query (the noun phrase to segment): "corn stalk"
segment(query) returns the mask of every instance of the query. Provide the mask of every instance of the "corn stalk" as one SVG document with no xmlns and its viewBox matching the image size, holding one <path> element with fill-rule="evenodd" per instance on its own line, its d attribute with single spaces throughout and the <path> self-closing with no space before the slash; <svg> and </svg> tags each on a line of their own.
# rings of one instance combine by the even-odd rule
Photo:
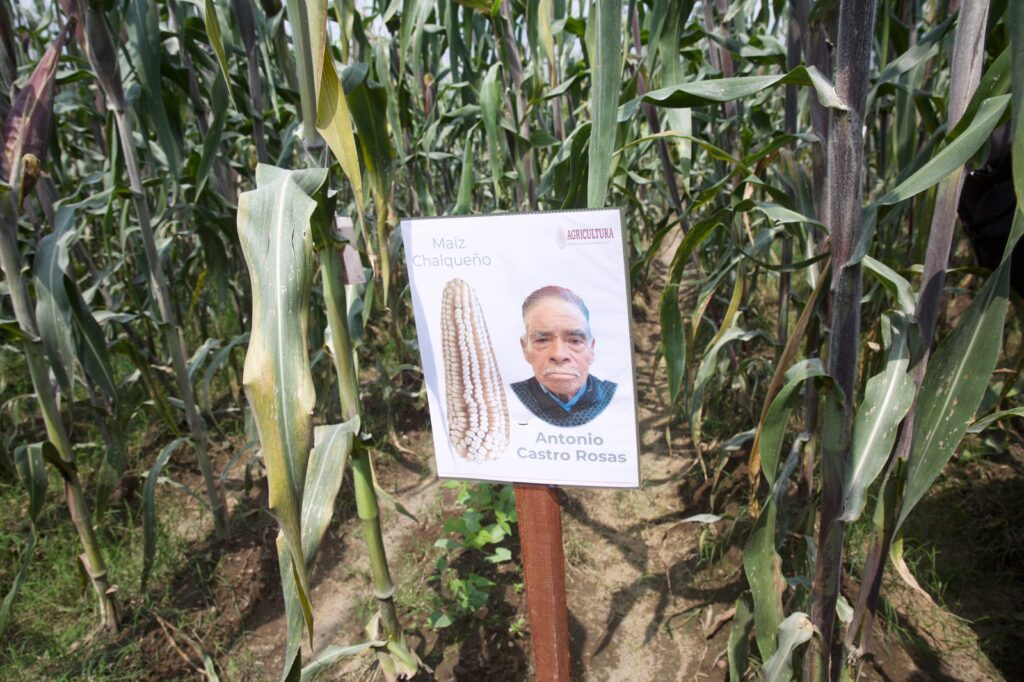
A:
<svg viewBox="0 0 1024 682">
<path fill-rule="evenodd" d="M 92 522 L 92 518 L 75 466 L 75 454 L 49 379 L 49 371 L 33 306 L 24 280 L 17 242 L 17 233 L 23 196 L 32 187 L 41 170 L 38 165 L 46 150 L 45 141 L 48 137 L 53 104 L 54 79 L 59 55 L 76 23 L 72 20 L 43 57 L 26 87 L 15 102 L 5 129 L 3 168 L 10 187 L 0 194 L 0 260 L 22 338 L 22 345 L 36 397 L 39 403 L 51 448 L 44 448 L 41 453 L 60 472 L 65 484 L 65 498 L 83 550 L 79 558 L 98 598 L 101 628 L 110 633 L 116 632 L 119 624 L 114 589 L 109 584 L 106 564 Z"/>
<path fill-rule="evenodd" d="M 902 503 L 900 485 L 906 474 L 906 463 L 922 433 L 921 424 L 916 429 L 917 409 L 914 405 L 903 420 L 898 443 L 885 464 L 885 478 L 873 518 L 874 530 L 864 569 L 864 577 L 853 618 L 845 640 L 847 660 L 857 669 L 862 657 L 870 651 L 874 621 L 877 611 L 884 565 L 889 556 L 897 527 L 895 515 Z M 919 397 L 928 368 L 956 219 L 956 208 L 963 183 L 963 167 L 959 167 L 940 184 L 932 220 L 920 289 L 914 311 L 918 324 L 921 353 L 916 360 L 912 372 L 915 391 Z M 988 0 L 981 0 L 961 6 L 951 59 L 951 77 L 947 127 L 955 129 L 964 115 L 980 81 L 984 56 L 984 35 L 988 11 Z M 936 424 L 923 425 L 934 431 Z M 969 397 L 963 394 L 964 403 L 970 403 Z M 993 335 L 994 329 L 985 332 Z"/>
<path fill-rule="evenodd" d="M 80 46 L 85 53 L 113 112 L 118 132 L 146 260 L 148 285 L 156 305 L 167 351 L 170 355 L 198 463 L 202 474 L 217 533 L 222 536 L 228 533 L 227 510 L 223 492 L 219 487 L 207 452 L 207 440 L 204 423 L 196 404 L 194 387 L 188 371 L 186 345 L 182 328 L 178 322 L 163 264 L 158 254 L 150 210 L 139 166 L 132 124 L 124 94 L 120 70 L 114 44 L 104 17 L 92 4 L 73 0 L 61 0 L 66 13 L 80 22 L 77 37 Z"/>
<path fill-rule="evenodd" d="M 844 489 L 850 455 L 854 400 L 860 343 L 862 270 L 854 249 L 862 238 L 861 210 L 863 151 L 862 130 L 871 55 L 876 2 L 842 0 L 839 9 L 838 39 L 835 70 L 837 93 L 848 108 L 833 111 L 829 139 L 829 197 L 833 276 L 830 289 L 830 327 L 828 368 L 844 399 L 840 400 L 834 393 L 826 394 L 823 416 L 821 497 L 811 619 L 821 636 L 820 640 L 814 640 L 805 662 L 805 679 L 830 680 L 830 661 L 835 625 L 835 611 L 841 581 L 845 524 L 842 520 Z"/>
<path fill-rule="evenodd" d="M 277 482 L 271 486 L 271 505 L 283 526 L 278 545 L 289 615 L 289 630 L 285 677 L 302 662 L 297 650 L 303 622 L 312 639 L 313 615 L 308 595 L 308 575 L 323 530 L 310 546 L 306 544 L 307 531 L 300 527 L 308 513 L 320 513 L 329 521 L 337 488 L 328 500 L 303 497 L 302 476 L 313 402 L 307 358 L 299 357 L 299 344 L 305 340 L 308 314 L 308 276 L 296 261 L 283 268 L 259 261 L 262 248 L 255 240 L 268 229 L 276 240 L 292 240 L 275 248 L 310 255 L 314 240 L 321 254 L 324 291 L 344 423 L 351 433 L 357 433 L 360 420 L 359 386 L 348 329 L 342 239 L 335 231 L 333 202 L 321 188 L 327 179 L 326 170 L 285 172 L 262 166 L 256 177 L 276 184 L 268 185 L 269 199 L 255 193 L 239 212 L 239 225 L 246 224 L 246 251 L 254 286 L 263 281 L 260 317 L 253 322 L 274 329 L 278 339 L 289 329 L 287 349 L 276 345 L 272 354 L 291 357 L 291 369 L 275 371 L 259 390 L 256 377 L 264 376 L 257 363 L 266 354 L 251 342 L 247 363 L 247 393 L 258 415 L 265 451 L 277 426 L 288 451 L 274 456 Z M 316 161 L 325 139 L 347 175 L 361 190 L 361 180 L 347 104 L 326 39 L 327 6 L 324 2 L 305 5 L 289 2 L 296 48 L 306 151 Z M 414 675 L 418 664 L 406 645 L 394 604 L 394 589 L 387 562 L 369 450 L 363 444 L 350 438 L 344 455 L 351 453 L 356 504 L 370 557 L 379 627 L 369 627 L 382 666 L 388 677 Z M 268 411 L 266 405 L 283 392 L 301 397 L 303 402 L 286 409 L 288 422 Z M 303 217 L 288 221 L 275 219 L 282 211 L 300 211 Z M 293 177 L 306 196 L 287 192 L 291 182 Z M 305 556 L 305 566 L 292 559 L 293 571 L 289 571 L 287 557 Z M 270 296 L 292 295 L 287 307 Z M 284 386 L 296 380 L 300 389 L 290 391 Z M 277 272 L 290 271 L 289 280 L 281 280 Z M 314 219 L 315 192 L 319 199 L 319 211 Z M 387 248 L 381 235 L 381 252 Z M 306 233 L 296 235 L 295 226 Z"/>
</svg>

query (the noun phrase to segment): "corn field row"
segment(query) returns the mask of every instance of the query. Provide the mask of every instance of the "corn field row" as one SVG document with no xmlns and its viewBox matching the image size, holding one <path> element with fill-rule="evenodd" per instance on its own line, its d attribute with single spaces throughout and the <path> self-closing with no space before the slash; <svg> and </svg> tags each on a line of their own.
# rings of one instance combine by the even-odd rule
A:
<svg viewBox="0 0 1024 682">
<path fill-rule="evenodd" d="M 397 504 L 376 482 L 373 460 L 388 456 L 398 412 L 425 414 L 412 314 L 397 225 L 402 217 L 622 206 L 626 217 L 633 292 L 652 297 L 660 325 L 666 404 L 691 438 L 699 476 L 714 481 L 730 463 L 725 441 L 743 449 L 751 527 L 743 549 L 744 590 L 736 605 L 728 658 L 730 679 L 855 679 L 871 649 L 886 564 L 903 565 L 902 528 L 968 433 L 1013 429 L 1024 352 L 1017 318 L 1024 281 L 1011 264 L 1024 223 L 1024 127 L 1015 125 L 1024 102 L 1024 6 L 1011 0 L 334 0 L 66 0 L 1 2 L 0 10 L 0 115 L 4 119 L 0 201 L 0 480 L 22 500 L 0 570 L 0 634 L 17 642 L 24 587 L 48 567 L 32 562 L 47 513 L 72 524 L 78 544 L 64 559 L 79 566 L 92 594 L 77 605 L 108 639 L 124 627 L 124 604 L 146 599 L 157 564 L 165 473 L 172 461 L 196 467 L 208 531 L 223 542 L 246 524 L 225 481 L 234 467 L 265 469 L 288 623 L 283 680 L 320 671 L 330 662 L 370 649 L 388 679 L 424 674 L 397 609 L 379 505 Z M 341 642 L 313 664 L 300 654 L 318 624 L 309 578 L 348 471 L 372 570 L 365 588 L 376 606 L 363 643 Z M 850 526 L 870 527 L 856 604 L 839 600 Z M 111 561 L 107 546 L 120 534 L 141 537 L 142 564 L 129 570 Z M 113 523 L 127 479 L 143 480 L 140 514 L 128 527 Z M 234 462 L 220 463 L 210 455 L 213 435 L 236 443 Z M 717 415 L 725 404 L 747 406 L 727 419 Z"/>
</svg>

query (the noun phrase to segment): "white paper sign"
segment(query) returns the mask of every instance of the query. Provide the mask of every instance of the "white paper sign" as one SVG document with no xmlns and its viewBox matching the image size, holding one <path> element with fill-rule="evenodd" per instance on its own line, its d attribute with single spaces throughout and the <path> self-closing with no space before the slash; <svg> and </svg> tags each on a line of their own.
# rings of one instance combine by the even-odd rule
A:
<svg viewBox="0 0 1024 682">
<path fill-rule="evenodd" d="M 621 214 L 618 209 L 405 220 L 401 224 L 432 427 L 439 476 L 447 478 L 602 487 L 639 487 L 638 437 L 630 322 L 630 307 Z"/>
</svg>

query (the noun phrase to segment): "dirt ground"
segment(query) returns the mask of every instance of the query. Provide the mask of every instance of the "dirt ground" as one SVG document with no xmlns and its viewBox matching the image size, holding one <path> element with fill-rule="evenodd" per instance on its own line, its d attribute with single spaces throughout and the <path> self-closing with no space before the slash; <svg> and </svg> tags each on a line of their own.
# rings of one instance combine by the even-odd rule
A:
<svg viewBox="0 0 1024 682">
<path fill-rule="evenodd" d="M 655 363 L 659 329 L 650 299 L 634 305 L 638 400 L 640 412 L 642 489 L 634 491 L 571 489 L 561 490 L 573 679 L 594 681 L 729 680 L 726 652 L 734 603 L 743 590 L 742 545 L 749 523 L 743 508 L 746 487 L 745 449 L 733 454 L 716 486 L 705 484 L 684 425 L 670 424 L 662 363 Z M 1019 496 L 1024 487 L 1020 457 L 1007 455 L 1009 463 L 988 465 L 983 472 L 949 476 L 922 504 L 922 508 L 968 504 L 967 515 L 989 524 L 1006 550 L 992 557 L 968 549 L 967 533 L 973 542 L 988 542 L 958 516 L 935 525 L 909 524 L 908 543 L 928 543 L 936 566 L 975 567 L 958 578 L 937 571 L 935 580 L 946 587 L 946 609 L 908 588 L 890 569 L 884 588 L 885 610 L 876 637 L 876 655 L 861 673 L 866 680 L 979 680 L 1024 679 L 1020 634 L 1004 637 L 1007 621 L 1020 623 L 1024 590 L 1022 577 Z M 396 447 L 375 457 L 378 479 L 416 520 L 383 506 L 382 521 L 400 610 L 410 645 L 427 666 L 418 680 L 525 680 L 533 677 L 525 601 L 516 569 L 520 547 L 512 540 L 513 563 L 460 567 L 487 572 L 497 584 L 487 605 L 470 622 L 437 631 L 426 626 L 424 613 L 408 615 L 437 584 L 429 582 L 445 520 L 457 514 L 453 491 L 436 478 L 426 415 L 400 421 Z M 152 679 L 202 676 L 205 654 L 223 680 L 271 680 L 280 676 L 286 627 L 274 548 L 275 523 L 266 511 L 266 491 L 260 481 L 244 493 L 241 478 L 231 480 L 234 517 L 245 516 L 244 531 L 221 545 L 196 540 L 193 562 L 183 568 L 175 582 L 174 607 L 190 626 L 173 625 L 151 612 L 138 612 L 132 636 L 140 636 Z M 364 627 L 372 614 L 369 565 L 347 480 L 311 579 L 317 626 L 311 652 L 306 645 L 302 657 L 307 663 L 330 644 L 347 645 L 365 641 Z M 322 679 L 362 680 L 379 678 L 373 658 L 367 654 L 336 665 Z M 710 525 L 688 522 L 687 517 L 712 511 L 724 518 Z M 856 597 L 855 583 L 849 578 L 843 590 L 851 603 Z M 999 584 L 985 582 L 991 570 Z"/>
<path fill-rule="evenodd" d="M 744 587 L 742 568 L 743 513 L 738 504 L 746 477 L 741 450 L 716 489 L 718 502 L 712 501 L 682 427 L 670 428 L 661 369 L 653 366 L 659 329 L 638 307 L 636 325 L 637 374 L 642 440 L 642 489 L 635 491 L 561 490 L 563 514 L 573 679 L 595 681 L 728 679 L 726 652 L 732 606 Z M 196 546 L 196 561 L 183 568 L 175 592 L 175 606 L 194 624 L 189 630 L 148 615 L 137 622 L 153 679 L 201 676 L 205 651 L 224 679 L 271 680 L 280 675 L 285 626 L 273 540 L 277 529 L 266 508 L 265 490 L 258 482 L 249 492 L 235 491 L 233 515 L 245 515 L 247 531 L 223 545 Z M 1002 642 L 1003 671 L 985 655 L 984 619 L 978 628 L 910 590 L 899 579 L 889 579 L 884 590 L 891 617 L 881 628 L 876 661 L 865 669 L 861 679 L 898 680 L 963 679 L 1018 679 L 1024 667 L 1007 643 Z M 384 506 L 382 518 L 400 609 L 420 592 L 436 588 L 427 582 L 437 555 L 432 542 L 443 535 L 443 521 L 455 514 L 454 495 L 434 474 L 429 434 L 422 423 L 398 430 L 404 452 L 377 456 L 377 470 L 382 486 L 402 502 L 416 521 Z M 526 605 L 512 564 L 507 564 L 488 605 L 467 625 L 434 631 L 421 622 L 406 621 L 409 643 L 429 668 L 419 678 L 445 680 L 520 680 L 533 678 L 528 629 L 512 626 L 526 617 Z M 312 578 L 317 622 L 312 651 L 303 650 L 306 663 L 330 644 L 353 644 L 366 639 L 363 629 L 371 614 L 369 566 L 355 510 L 343 502 L 324 542 Z M 378 676 L 371 655 L 339 663 L 323 679 L 364 680 Z M 726 518 L 709 526 L 683 520 L 708 511 L 712 506 Z M 1018 578 L 1009 594 L 1018 601 L 1024 594 Z M 1003 487 L 1022 483 L 1019 475 L 1009 475 Z M 976 589 L 992 602 L 991 590 Z M 517 563 L 519 547 L 513 542 L 513 557 Z"/>
</svg>

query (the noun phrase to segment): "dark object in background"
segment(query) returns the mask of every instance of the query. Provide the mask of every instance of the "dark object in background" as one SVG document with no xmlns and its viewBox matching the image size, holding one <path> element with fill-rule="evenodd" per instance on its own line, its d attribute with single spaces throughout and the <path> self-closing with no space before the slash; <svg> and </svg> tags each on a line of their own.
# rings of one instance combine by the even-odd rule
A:
<svg viewBox="0 0 1024 682">
<path fill-rule="evenodd" d="M 1012 164 L 1010 126 L 1005 124 L 993 132 L 988 160 L 982 168 L 968 172 L 965 178 L 958 207 L 958 214 L 970 239 L 978 264 L 993 271 L 999 264 L 1010 232 L 1017 203 L 1012 182 Z M 1011 286 L 1024 297 L 1024 251 L 1020 242 L 1014 249 L 1011 265 Z"/>
</svg>

